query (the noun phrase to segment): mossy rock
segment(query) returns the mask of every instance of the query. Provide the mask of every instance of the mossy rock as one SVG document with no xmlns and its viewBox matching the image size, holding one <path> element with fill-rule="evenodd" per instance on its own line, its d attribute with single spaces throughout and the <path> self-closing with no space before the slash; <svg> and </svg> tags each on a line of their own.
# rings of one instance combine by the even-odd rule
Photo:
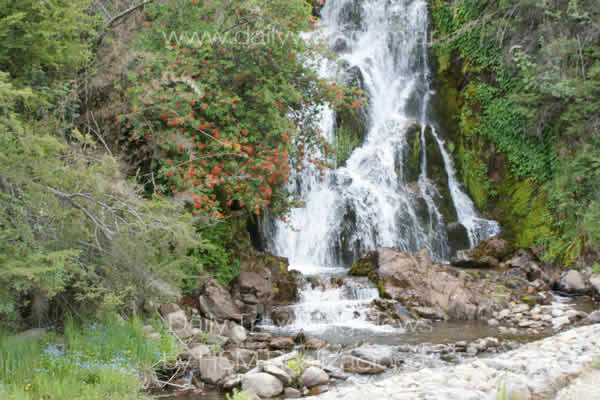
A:
<svg viewBox="0 0 600 400">
<path fill-rule="evenodd" d="M 378 268 L 378 251 L 370 251 L 361 257 L 353 264 L 348 272 L 349 275 L 356 276 L 370 276 L 370 274 Z"/>
<path fill-rule="evenodd" d="M 406 136 L 407 142 L 402 155 L 402 165 L 396 165 L 396 169 L 401 169 L 404 180 L 404 182 L 416 182 L 419 178 L 421 170 L 422 159 L 421 126 L 418 124 L 413 124 L 407 129 Z"/>
</svg>

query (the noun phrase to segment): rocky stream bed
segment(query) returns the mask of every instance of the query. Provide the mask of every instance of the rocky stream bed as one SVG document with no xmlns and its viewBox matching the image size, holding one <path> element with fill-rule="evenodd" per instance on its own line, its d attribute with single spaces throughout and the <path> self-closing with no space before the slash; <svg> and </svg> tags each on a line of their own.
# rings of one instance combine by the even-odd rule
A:
<svg viewBox="0 0 600 400">
<path fill-rule="evenodd" d="M 577 399 L 582 390 L 587 393 L 585 399 L 600 398 L 581 388 L 595 386 L 596 371 L 590 366 L 600 358 L 600 311 L 593 299 L 598 293 L 594 285 L 597 276 L 576 271 L 559 271 L 540 262 L 532 251 L 511 251 L 501 239 L 493 238 L 461 255 L 462 260 L 452 265 L 433 263 L 423 251 L 411 255 L 396 249 L 384 248 L 360 258 L 349 272 L 367 278 L 303 276 L 288 270 L 285 259 L 263 255 L 246 265 L 240 276 L 227 288 L 212 280 L 201 282 L 197 296 L 185 296 L 179 302 L 160 306 L 161 314 L 181 343 L 181 353 L 177 361 L 160 372 L 152 382 L 161 397 L 195 399 L 204 398 L 225 399 L 225 393 L 237 388 L 260 398 L 291 398 L 320 395 L 325 399 L 344 398 L 403 399 L 495 399 L 498 392 L 505 389 L 521 399 Z M 328 329 L 319 310 L 306 313 L 306 299 L 299 298 L 299 292 L 310 294 L 348 288 L 354 294 L 360 285 L 376 288 L 381 296 L 372 300 L 353 302 L 348 315 L 370 325 L 341 325 Z M 149 338 L 154 335 L 148 326 Z"/>
</svg>

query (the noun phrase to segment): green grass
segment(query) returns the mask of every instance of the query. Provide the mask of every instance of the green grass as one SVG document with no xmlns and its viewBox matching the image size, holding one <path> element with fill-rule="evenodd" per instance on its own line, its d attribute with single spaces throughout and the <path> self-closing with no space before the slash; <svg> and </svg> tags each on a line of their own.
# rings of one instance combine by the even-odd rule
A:
<svg viewBox="0 0 600 400">
<path fill-rule="evenodd" d="M 98 399 L 142 399 L 146 397 L 140 391 L 140 372 L 153 367 L 159 361 L 173 358 L 176 353 L 175 341 L 165 331 L 161 332 L 161 339 L 154 342 L 146 340 L 143 324 L 139 319 L 129 322 L 114 321 L 102 323 L 89 323 L 80 325 L 70 321 L 65 322 L 64 335 L 53 332 L 42 338 L 21 338 L 0 333 L 0 398 L 9 400 L 34 399 L 54 400 L 71 399 L 91 400 Z"/>
</svg>

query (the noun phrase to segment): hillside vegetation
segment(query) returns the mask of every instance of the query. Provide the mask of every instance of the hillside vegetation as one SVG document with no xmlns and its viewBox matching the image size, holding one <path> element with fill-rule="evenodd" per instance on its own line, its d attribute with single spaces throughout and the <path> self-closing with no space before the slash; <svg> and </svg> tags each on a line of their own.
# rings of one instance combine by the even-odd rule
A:
<svg viewBox="0 0 600 400">
<path fill-rule="evenodd" d="M 445 115 L 449 123 L 457 161 L 461 168 L 463 181 L 479 207 L 502 222 L 506 234 L 512 237 L 518 246 L 544 245 L 546 259 L 567 265 L 596 258 L 600 247 L 600 233 L 597 222 L 600 215 L 600 134 L 600 3 L 595 0 L 504 0 L 500 1 L 468 0 L 453 1 L 431 0 L 433 27 L 431 50 L 437 65 L 437 78 Z"/>
</svg>

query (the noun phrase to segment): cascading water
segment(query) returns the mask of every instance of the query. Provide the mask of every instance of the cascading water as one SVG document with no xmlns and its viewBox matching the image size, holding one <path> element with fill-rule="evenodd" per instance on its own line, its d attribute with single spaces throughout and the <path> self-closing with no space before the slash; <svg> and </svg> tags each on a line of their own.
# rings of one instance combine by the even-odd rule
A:
<svg viewBox="0 0 600 400">
<path fill-rule="evenodd" d="M 271 250 L 275 253 L 289 258 L 291 268 L 298 269 L 305 275 L 329 276 L 343 273 L 361 253 L 384 246 L 399 247 L 411 253 L 426 247 L 434 260 L 447 261 L 456 249 L 474 246 L 480 241 L 499 232 L 498 223 L 480 218 L 473 203 L 460 188 L 430 105 L 430 99 L 434 93 L 430 88 L 427 49 L 428 12 L 426 0 L 328 0 L 322 11 L 321 22 L 325 38 L 343 61 L 344 69 L 342 80 L 361 85 L 368 97 L 362 142 L 342 165 L 329 173 L 321 183 L 308 173 L 299 177 L 298 190 L 306 202 L 306 207 L 293 210 L 291 220 L 295 230 L 282 223 L 274 223 L 269 239 Z M 319 331 L 330 326 L 356 328 L 385 329 L 365 321 L 364 305 L 377 296 L 377 289 L 346 290 L 340 287 L 316 288 L 307 285 L 301 294 L 302 299 L 295 307 L 296 320 L 289 328 Z M 326 109 L 322 111 L 322 127 L 331 142 L 336 142 L 336 119 L 333 111 Z M 336 66 L 332 66 L 326 74 L 332 74 Z"/>
</svg>

